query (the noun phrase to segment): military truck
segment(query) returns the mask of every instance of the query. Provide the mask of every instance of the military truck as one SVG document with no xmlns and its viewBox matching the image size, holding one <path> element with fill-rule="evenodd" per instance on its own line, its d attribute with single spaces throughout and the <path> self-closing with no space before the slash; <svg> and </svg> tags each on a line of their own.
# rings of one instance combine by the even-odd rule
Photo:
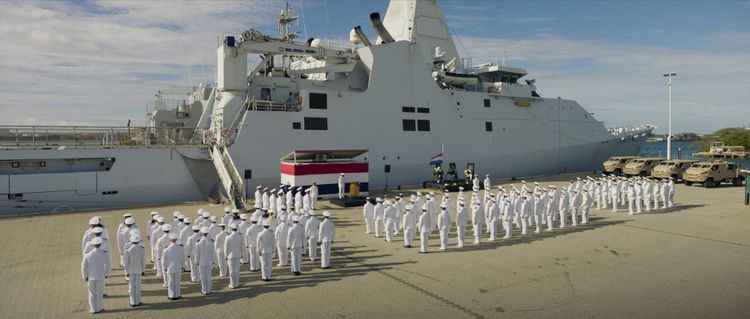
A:
<svg viewBox="0 0 750 319">
<path fill-rule="evenodd" d="M 626 164 L 630 161 L 639 157 L 635 156 L 616 156 L 610 158 L 603 163 L 603 167 L 602 172 L 606 174 L 613 174 L 617 176 L 622 175 L 623 169 Z"/>
<path fill-rule="evenodd" d="M 666 179 L 672 177 L 676 183 L 679 180 L 683 180 L 683 175 L 684 171 L 691 167 L 694 163 L 698 162 L 695 160 L 667 160 L 661 162 L 656 166 L 652 169 L 651 177 L 659 179 Z"/>
<path fill-rule="evenodd" d="M 649 157 L 647 158 L 640 158 L 634 159 L 627 163 L 623 169 L 623 173 L 628 176 L 638 176 L 645 177 L 651 175 L 651 171 L 656 165 L 665 160 L 666 159 L 653 157 Z"/>
<path fill-rule="evenodd" d="M 690 186 L 694 183 L 698 183 L 703 184 L 704 187 L 709 188 L 720 185 L 722 183 L 730 183 L 735 186 L 741 186 L 747 175 L 747 171 L 741 171 L 738 165 L 734 163 L 720 160 L 716 160 L 711 162 L 699 162 L 695 163 L 685 171 L 684 176 L 685 185 Z"/>
</svg>

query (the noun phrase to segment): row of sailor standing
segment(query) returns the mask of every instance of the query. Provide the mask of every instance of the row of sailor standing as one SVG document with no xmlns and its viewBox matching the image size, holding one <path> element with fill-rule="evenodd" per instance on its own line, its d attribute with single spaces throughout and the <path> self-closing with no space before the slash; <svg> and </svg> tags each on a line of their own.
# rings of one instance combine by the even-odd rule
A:
<svg viewBox="0 0 750 319">
<path fill-rule="evenodd" d="M 266 281 L 271 281 L 272 258 L 278 258 L 279 266 L 286 266 L 291 256 L 291 274 L 300 276 L 302 257 L 305 246 L 309 246 L 308 253 L 312 261 L 316 261 L 317 243 L 321 244 L 321 268 L 330 268 L 331 245 L 335 236 L 335 228 L 328 212 L 323 212 L 323 222 L 318 221 L 314 209 L 299 214 L 293 211 L 287 213 L 283 208 L 278 218 L 266 209 L 258 209 L 250 216 L 226 208 L 224 217 L 213 216 L 207 211 L 200 209 L 194 221 L 179 212 L 173 212 L 174 219 L 169 222 L 157 212 L 153 212 L 145 230 L 150 245 L 151 257 L 157 277 L 163 277 L 163 286 L 168 288 L 168 297 L 173 300 L 181 297 L 180 284 L 182 271 L 190 271 L 190 281 L 196 283 L 200 282 L 203 295 L 212 293 L 212 269 L 219 267 L 219 276 L 229 277 L 229 288 L 240 287 L 239 278 L 240 264 L 249 263 L 251 272 L 262 271 L 261 278 Z M 104 280 L 111 275 L 112 246 L 109 241 L 108 233 L 99 216 L 95 216 L 89 221 L 90 227 L 84 234 L 82 243 L 83 257 L 81 268 L 83 278 L 88 282 L 90 310 L 93 314 L 102 311 L 102 300 L 104 296 Z M 146 248 L 141 237 L 141 231 L 131 214 L 125 214 L 123 222 L 118 226 L 117 237 L 121 265 L 129 285 L 130 306 L 140 306 L 140 283 L 146 269 Z"/>
</svg>

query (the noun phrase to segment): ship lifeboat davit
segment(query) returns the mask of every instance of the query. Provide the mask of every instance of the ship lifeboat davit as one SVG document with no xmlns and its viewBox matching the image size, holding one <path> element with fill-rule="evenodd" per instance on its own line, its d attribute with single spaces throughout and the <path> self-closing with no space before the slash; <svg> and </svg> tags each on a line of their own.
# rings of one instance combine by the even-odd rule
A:
<svg viewBox="0 0 750 319">
<path fill-rule="evenodd" d="M 451 72 L 447 71 L 434 71 L 433 74 L 433 78 L 437 81 L 441 82 L 447 85 L 456 86 L 473 86 L 477 84 L 479 80 L 477 75 L 473 74 Z"/>
</svg>

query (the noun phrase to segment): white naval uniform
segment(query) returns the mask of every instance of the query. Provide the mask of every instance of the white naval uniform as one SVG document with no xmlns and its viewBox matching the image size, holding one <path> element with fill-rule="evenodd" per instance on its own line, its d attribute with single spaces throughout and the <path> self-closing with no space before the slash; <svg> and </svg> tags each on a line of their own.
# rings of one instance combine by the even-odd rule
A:
<svg viewBox="0 0 750 319">
<path fill-rule="evenodd" d="M 81 267 L 82 277 L 87 280 L 87 284 L 89 293 L 89 298 L 90 312 L 95 313 L 100 312 L 102 308 L 103 297 L 105 285 L 105 279 L 111 274 L 111 265 L 110 256 L 105 252 L 97 248 L 95 248 L 83 256 Z"/>
<path fill-rule="evenodd" d="M 190 274 L 190 282 L 196 283 L 200 281 L 199 274 L 199 269 L 197 263 L 197 259 L 195 255 L 196 251 L 196 246 L 197 242 L 202 238 L 198 231 L 194 231 L 188 239 L 185 245 L 186 254 L 188 258 Z"/>
<path fill-rule="evenodd" d="M 286 244 L 287 248 L 290 252 L 291 258 L 291 269 L 292 273 L 297 272 L 301 272 L 301 267 L 302 253 L 304 246 L 304 227 L 298 223 L 294 223 L 288 232 L 286 240 Z"/>
<path fill-rule="evenodd" d="M 419 229 L 420 233 L 420 252 L 427 253 L 429 236 L 432 229 L 430 217 L 429 212 L 428 214 L 425 210 L 419 217 L 417 224 L 417 228 Z"/>
<path fill-rule="evenodd" d="M 290 226 L 286 223 L 281 223 L 274 231 L 276 239 L 276 243 L 277 247 L 276 253 L 278 254 L 278 266 L 285 266 L 288 264 L 289 254 L 287 247 L 287 243 L 288 233 Z"/>
<path fill-rule="evenodd" d="M 445 209 L 438 215 L 438 219 L 437 226 L 439 231 L 440 237 L 441 245 L 440 249 L 443 250 L 447 249 L 448 245 L 448 241 L 449 233 L 451 225 L 451 220 L 450 215 Z"/>
<path fill-rule="evenodd" d="M 247 229 L 245 236 L 245 241 L 248 257 L 250 267 L 250 271 L 256 271 L 260 270 L 260 257 L 258 253 L 257 246 L 257 242 L 258 234 L 264 229 L 256 223 L 252 223 Z"/>
<path fill-rule="evenodd" d="M 183 246 L 176 243 L 171 243 L 164 251 L 162 258 L 162 268 L 167 279 L 168 293 L 168 297 L 172 299 L 181 297 L 180 284 L 180 279 L 182 271 L 182 267 L 184 256 L 184 250 Z"/>
<path fill-rule="evenodd" d="M 224 249 L 226 256 L 229 275 L 229 288 L 237 288 L 240 284 L 239 280 L 240 276 L 240 259 L 242 256 L 245 245 L 243 234 L 235 230 L 226 237 L 224 245 Z"/>
<path fill-rule="evenodd" d="M 314 262 L 317 258 L 317 246 L 320 222 L 316 216 L 310 216 L 306 223 L 305 228 L 305 233 L 308 240 L 308 253 L 310 260 Z"/>
<path fill-rule="evenodd" d="M 375 231 L 375 237 L 380 237 L 381 229 L 381 225 L 383 221 L 384 217 L 384 213 L 385 207 L 382 203 L 378 202 L 374 207 L 373 209 L 374 213 Z"/>
<path fill-rule="evenodd" d="M 225 240 L 227 236 L 225 232 L 221 231 L 215 238 L 215 251 L 217 255 L 217 261 L 219 269 L 219 276 L 223 277 L 227 276 L 227 266 L 226 253 L 224 249 Z"/>
<path fill-rule="evenodd" d="M 130 305 L 139 305 L 141 302 L 141 283 L 142 275 L 145 271 L 146 259 L 146 254 L 145 247 L 139 243 L 140 244 L 130 245 L 123 254 L 123 265 L 128 279 L 129 285 Z"/>
<path fill-rule="evenodd" d="M 472 220 L 474 235 L 474 244 L 479 244 L 480 242 L 481 231 L 481 227 L 485 222 L 484 217 L 484 213 L 481 205 L 475 205 L 472 209 Z"/>
<path fill-rule="evenodd" d="M 404 247 L 411 247 L 414 238 L 417 225 L 417 218 L 414 212 L 408 210 L 403 217 L 402 225 L 404 232 Z"/>
<path fill-rule="evenodd" d="M 363 216 L 365 221 L 366 233 L 370 234 L 372 230 L 372 224 L 374 220 L 374 205 L 369 201 L 367 201 L 364 206 L 363 209 Z"/>
<path fill-rule="evenodd" d="M 456 245 L 460 248 L 464 246 L 465 230 L 468 220 L 467 212 L 465 207 L 458 207 L 456 214 L 456 221 L 455 221 L 457 229 L 457 238 L 458 244 Z"/>
<path fill-rule="evenodd" d="M 198 267 L 201 285 L 201 292 L 204 294 L 210 294 L 212 291 L 212 270 L 217 264 L 214 241 L 206 236 L 202 236 L 195 246 L 195 253 L 196 263 Z"/>
<path fill-rule="evenodd" d="M 320 241 L 321 245 L 321 268 L 327 268 L 330 266 L 331 250 L 331 245 L 334 240 L 335 236 L 335 227 L 333 222 L 329 218 L 325 218 L 320 224 L 318 237 Z"/>
<path fill-rule="evenodd" d="M 385 225 L 385 233 L 386 241 L 391 242 L 395 231 L 396 210 L 393 206 L 387 205 L 383 212 L 384 216 L 383 220 Z"/>
<path fill-rule="evenodd" d="M 256 243 L 260 259 L 262 274 L 262 279 L 267 280 L 271 280 L 272 270 L 272 259 L 275 249 L 275 239 L 274 232 L 268 228 L 264 228 L 259 234 Z"/>
</svg>

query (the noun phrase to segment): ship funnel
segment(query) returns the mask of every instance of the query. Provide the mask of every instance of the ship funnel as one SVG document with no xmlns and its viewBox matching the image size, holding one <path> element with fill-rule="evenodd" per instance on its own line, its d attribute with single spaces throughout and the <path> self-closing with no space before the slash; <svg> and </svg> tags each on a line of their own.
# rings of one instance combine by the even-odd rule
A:
<svg viewBox="0 0 750 319">
<path fill-rule="evenodd" d="M 362 44 L 365 46 L 369 46 L 372 44 L 371 43 L 367 37 L 362 31 L 360 26 L 355 26 L 350 33 L 350 42 L 354 43 L 355 44 Z"/>
<path fill-rule="evenodd" d="M 378 35 L 382 43 L 386 43 L 395 42 L 394 38 L 390 34 L 387 30 L 383 25 L 381 21 L 380 15 L 377 11 L 370 14 L 371 23 L 373 28 Z"/>
</svg>

